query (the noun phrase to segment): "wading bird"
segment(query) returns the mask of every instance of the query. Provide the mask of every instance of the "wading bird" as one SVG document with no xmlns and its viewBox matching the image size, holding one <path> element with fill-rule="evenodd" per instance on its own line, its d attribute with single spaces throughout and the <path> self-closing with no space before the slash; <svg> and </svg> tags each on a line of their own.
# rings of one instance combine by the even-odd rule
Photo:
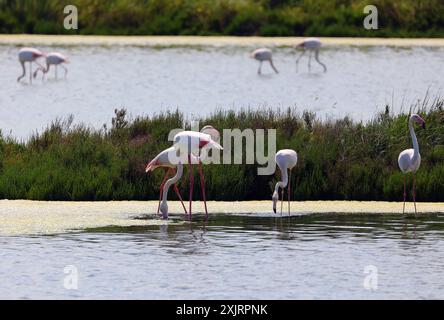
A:
<svg viewBox="0 0 444 320">
<path fill-rule="evenodd" d="M 409 125 L 408 123 L 410 133 L 413 143 L 413 149 L 407 149 L 403 151 L 399 155 L 398 160 L 398 164 L 401 171 L 405 174 L 409 173 L 413 173 L 413 185 L 412 192 L 414 203 L 415 210 L 415 214 L 417 213 L 416 206 L 416 173 L 420 166 L 421 158 L 419 151 L 419 147 L 416 135 L 414 130 L 413 123 L 415 122 L 420 125 L 425 129 L 425 122 L 418 114 L 412 114 L 409 119 Z M 406 176 L 404 176 L 404 191 L 403 196 L 404 200 L 403 209 L 403 215 L 405 211 L 406 193 Z"/>
<path fill-rule="evenodd" d="M 276 183 L 274 192 L 272 196 L 273 204 L 273 210 L 276 214 L 276 205 L 279 199 L 279 188 L 282 188 L 281 211 L 282 216 L 282 209 L 284 193 L 284 189 L 288 184 L 288 213 L 290 216 L 290 209 L 291 177 L 291 173 L 292 169 L 296 166 L 297 162 L 297 155 L 296 151 L 289 149 L 284 149 L 277 152 L 275 158 L 276 163 L 280 169 L 281 175 L 281 180 Z"/>
<path fill-rule="evenodd" d="M 327 69 L 326 65 L 322 63 L 319 59 L 319 52 L 322 45 L 322 43 L 319 39 L 315 38 L 308 38 L 301 42 L 302 43 L 295 45 L 295 49 L 303 48 L 303 51 L 296 61 L 296 65 L 298 66 L 299 61 L 306 52 L 307 50 L 309 53 L 308 68 L 310 72 L 311 66 L 311 61 L 313 51 L 315 54 L 315 59 L 323 68 L 326 73 Z"/>
<path fill-rule="evenodd" d="M 176 182 L 181 178 L 183 170 L 183 164 L 181 163 L 174 164 L 172 161 L 176 155 L 177 151 L 174 147 L 170 147 L 157 155 L 146 167 L 145 171 L 147 172 L 153 171 L 157 168 L 161 167 L 167 169 L 164 177 L 160 186 L 160 192 L 158 208 L 157 213 L 159 214 L 162 199 L 166 202 L 167 194 L 169 189 L 172 184 L 178 197 L 181 202 L 185 212 L 187 215 L 187 211 L 184 204 L 178 188 Z M 175 172 L 175 175 L 167 181 L 168 178 L 171 172 Z"/>
<path fill-rule="evenodd" d="M 33 48 L 23 48 L 19 51 L 18 56 L 18 58 L 23 70 L 23 73 L 17 78 L 17 82 L 19 82 L 24 76 L 25 78 L 26 72 L 25 63 L 29 61 L 30 70 L 29 68 L 30 78 L 30 83 L 32 83 L 32 63 L 35 62 L 39 67 L 43 68 L 41 64 L 39 64 L 36 60 L 41 57 L 46 55 L 45 54 L 37 49 Z"/>
<path fill-rule="evenodd" d="M 55 65 L 55 78 L 57 81 L 57 74 L 58 66 L 59 66 L 64 69 L 65 73 L 64 76 L 66 80 L 66 77 L 68 72 L 67 68 L 63 65 L 69 62 L 67 58 L 62 54 L 57 52 L 51 52 L 53 53 L 48 53 L 46 56 L 46 68 L 42 67 L 38 68 L 34 73 L 34 78 L 36 77 L 39 70 L 41 70 L 43 74 L 42 79 L 43 79 L 45 74 L 49 71 L 51 65 Z"/>
<path fill-rule="evenodd" d="M 179 152 L 179 156 L 182 160 L 181 163 L 188 163 L 189 167 L 189 209 L 188 213 L 191 221 L 192 213 L 192 201 L 194 181 L 193 169 L 193 165 L 197 162 L 200 178 L 201 190 L 204 203 L 206 218 L 208 218 L 208 213 L 206 201 L 205 186 L 205 181 L 202 168 L 202 163 L 207 155 L 207 153 L 210 149 L 223 150 L 222 146 L 218 143 L 216 141 L 220 135 L 218 131 L 211 126 L 205 126 L 200 132 L 192 131 L 183 131 L 175 135 L 174 140 L 174 148 Z M 168 217 L 168 207 L 165 200 L 161 202 L 160 210 L 164 218 Z"/>
<path fill-rule="evenodd" d="M 261 70 L 263 62 L 264 61 L 269 61 L 270 64 L 273 70 L 277 73 L 278 73 L 278 71 L 275 67 L 273 63 L 272 56 L 272 52 L 270 49 L 266 48 L 261 48 L 252 52 L 250 56 L 255 59 L 259 61 L 260 63 L 258 71 L 258 74 L 261 74 Z"/>
</svg>

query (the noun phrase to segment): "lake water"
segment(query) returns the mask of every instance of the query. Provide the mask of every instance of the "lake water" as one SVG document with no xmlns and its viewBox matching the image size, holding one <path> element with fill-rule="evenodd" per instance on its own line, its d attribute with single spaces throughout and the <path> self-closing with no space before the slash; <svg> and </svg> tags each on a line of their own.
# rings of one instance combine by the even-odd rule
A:
<svg viewBox="0 0 444 320">
<path fill-rule="evenodd" d="M 294 52 L 288 48 L 274 48 L 274 62 L 280 73 L 275 76 L 268 65 L 264 63 L 263 76 L 256 75 L 258 63 L 248 57 L 252 47 L 166 47 L 162 48 L 130 46 L 91 46 L 39 47 L 45 51 L 61 51 L 70 58 L 68 80 L 53 81 L 54 73 L 50 72 L 48 79 L 44 84 L 39 78 L 32 86 L 15 81 L 21 70 L 17 58 L 18 47 L 2 45 L 0 49 L 0 111 L 0 128 L 5 132 L 24 139 L 33 131 L 42 129 L 53 119 L 73 114 L 76 120 L 97 127 L 110 122 L 115 108 L 126 107 L 133 116 L 180 108 L 190 119 L 221 108 L 228 109 L 295 106 L 301 110 L 308 109 L 316 112 L 322 117 L 337 117 L 349 115 L 358 120 L 367 120 L 384 108 L 385 104 L 394 104 L 396 112 L 423 98 L 428 90 L 432 96 L 440 94 L 443 86 L 442 75 L 444 71 L 444 48 L 414 47 L 410 48 L 333 46 L 324 48 L 319 58 L 329 67 L 325 75 L 320 66 L 313 61 L 311 74 L 307 70 L 307 56 L 301 60 L 298 74 L 296 70 Z M 59 77 L 64 74 L 59 69 Z"/>
<path fill-rule="evenodd" d="M 207 226 L 202 221 L 202 216 L 196 216 L 193 223 L 178 221 L 158 226 L 107 227 L 79 232 L 40 236 L 0 236 L 0 298 L 90 298 L 159 299 L 163 298 L 186 299 L 318 299 L 322 298 L 395 299 L 444 299 L 444 279 L 442 272 L 444 265 L 444 214 L 428 215 L 420 218 L 392 216 L 380 216 L 280 217 L 256 215 L 231 215 L 213 214 Z M 64 289 L 64 267 L 73 265 L 78 273 L 78 290 Z M 377 286 L 364 287 L 367 275 L 366 269 L 377 282 L 366 282 Z"/>
</svg>

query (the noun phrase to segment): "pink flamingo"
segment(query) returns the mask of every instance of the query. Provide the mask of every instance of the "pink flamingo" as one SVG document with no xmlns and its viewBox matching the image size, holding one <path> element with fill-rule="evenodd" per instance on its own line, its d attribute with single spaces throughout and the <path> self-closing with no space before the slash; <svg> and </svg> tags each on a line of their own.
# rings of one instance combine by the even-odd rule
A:
<svg viewBox="0 0 444 320">
<path fill-rule="evenodd" d="M 284 189 L 288 184 L 288 213 L 290 216 L 290 194 L 291 188 L 290 190 L 291 180 L 291 170 L 296 166 L 297 162 L 297 155 L 296 151 L 289 149 L 284 149 L 276 152 L 275 160 L 281 172 L 282 181 L 278 181 L 275 186 L 275 190 L 272 196 L 273 204 L 273 210 L 276 214 L 276 205 L 279 198 L 278 191 L 279 193 L 279 188 L 282 188 L 281 213 L 282 216 L 282 207 L 284 195 Z M 287 173 L 289 169 L 289 174 Z"/>
<path fill-rule="evenodd" d="M 171 160 L 174 154 L 178 153 L 174 147 L 170 147 L 160 153 L 151 161 L 147 164 L 145 171 L 147 172 L 154 171 L 157 167 L 167 168 L 165 175 L 160 186 L 160 192 L 158 208 L 157 212 L 158 214 L 161 206 L 161 201 L 164 197 L 166 204 L 166 197 L 169 189 L 171 185 L 174 185 L 174 189 L 178 197 L 182 204 L 184 210 L 187 215 L 187 211 L 183 201 L 176 183 L 182 175 L 183 167 L 182 163 L 173 164 Z M 177 172 L 172 178 L 167 181 L 169 174 L 175 171 Z"/>
<path fill-rule="evenodd" d="M 315 54 L 315 60 L 324 68 L 324 72 L 328 71 L 326 65 L 322 63 L 319 59 L 319 52 L 322 45 L 322 43 L 319 39 L 315 38 L 307 38 L 301 43 L 295 46 L 295 49 L 301 48 L 304 49 L 300 56 L 298 57 L 296 61 L 296 65 L 298 66 L 299 61 L 306 52 L 308 50 L 309 53 L 308 68 L 310 72 L 311 66 L 311 62 L 312 52 L 316 53 Z"/>
<path fill-rule="evenodd" d="M 259 61 L 260 63 L 258 71 L 259 76 L 260 75 L 263 62 L 264 61 L 269 61 L 270 64 L 273 70 L 277 73 L 278 73 L 278 71 L 275 67 L 273 63 L 272 56 L 272 52 L 270 49 L 266 48 L 261 48 L 254 51 L 250 54 L 250 57 L 255 59 Z"/>
<path fill-rule="evenodd" d="M 18 55 L 19 61 L 22 67 L 23 71 L 22 75 L 21 75 L 17 78 L 17 82 L 18 82 L 24 77 L 25 77 L 26 73 L 25 62 L 29 62 L 30 69 L 29 74 L 30 72 L 30 83 L 32 83 L 32 64 L 33 62 L 37 64 L 38 66 L 42 68 L 42 65 L 37 62 L 36 60 L 41 57 L 46 55 L 44 53 L 37 49 L 33 48 L 23 48 L 19 51 Z"/>
<path fill-rule="evenodd" d="M 403 151 L 399 154 L 398 160 L 398 164 L 401 171 L 405 174 L 412 172 L 413 174 L 413 186 L 412 191 L 414 203 L 415 211 L 415 216 L 417 212 L 416 205 L 416 173 L 420 166 L 421 160 L 421 156 L 419 152 L 419 147 L 416 135 L 414 130 L 413 123 L 415 122 L 422 126 L 425 130 L 425 121 L 418 114 L 412 114 L 409 119 L 409 129 L 410 133 L 413 143 L 413 149 L 407 149 Z M 406 193 L 406 176 L 404 176 L 404 191 L 403 196 L 404 200 L 403 209 L 403 215 L 405 211 Z"/>
<path fill-rule="evenodd" d="M 206 201 L 205 186 L 205 181 L 202 168 L 202 161 L 208 150 L 211 149 L 223 150 L 222 146 L 218 143 L 216 141 L 220 135 L 218 131 L 211 126 L 205 126 L 200 132 L 192 131 L 183 131 L 175 135 L 174 140 L 174 146 L 179 153 L 181 158 L 186 157 L 187 159 L 181 163 L 189 163 L 189 178 L 190 182 L 189 199 L 189 216 L 191 221 L 192 213 L 192 201 L 194 181 L 193 169 L 194 159 L 197 159 L 197 161 L 200 178 L 201 189 L 204 203 L 206 217 L 208 220 L 208 213 Z M 163 211 L 162 204 L 160 209 L 164 217 L 168 215 L 167 207 Z"/>
<path fill-rule="evenodd" d="M 62 54 L 57 52 L 51 52 L 53 53 L 48 53 L 46 56 L 46 68 L 42 67 L 38 68 L 34 73 L 34 78 L 36 77 L 39 70 L 41 70 L 43 74 L 42 79 L 43 79 L 45 74 L 49 71 L 51 65 L 55 65 L 55 78 L 57 81 L 57 70 L 58 66 L 59 66 L 64 69 L 65 73 L 64 76 L 66 80 L 68 70 L 63 64 L 69 63 L 68 59 Z"/>
</svg>

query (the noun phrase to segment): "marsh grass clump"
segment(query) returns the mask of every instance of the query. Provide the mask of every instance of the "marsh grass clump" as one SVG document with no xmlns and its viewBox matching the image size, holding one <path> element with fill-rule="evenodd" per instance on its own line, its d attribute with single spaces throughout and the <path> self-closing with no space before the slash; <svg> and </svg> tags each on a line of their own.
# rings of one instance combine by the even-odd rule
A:
<svg viewBox="0 0 444 320">
<path fill-rule="evenodd" d="M 172 129 L 190 127 L 190 123 L 179 110 L 140 117 L 130 118 L 124 109 L 116 110 L 110 127 L 94 129 L 81 124 L 74 125 L 73 118 L 54 120 L 42 133 L 36 133 L 23 143 L 11 137 L 0 135 L 0 197 L 10 199 L 59 200 L 138 200 L 157 199 L 159 186 L 163 173 L 161 169 L 147 175 L 144 170 L 146 163 L 161 151 L 172 145 L 167 136 Z M 299 157 L 292 181 L 293 200 L 402 200 L 403 177 L 397 166 L 398 153 L 411 145 L 407 124 L 408 114 L 393 115 L 389 108 L 366 123 L 354 121 L 347 117 L 339 119 L 319 119 L 314 113 L 307 111 L 300 113 L 295 108 L 281 109 L 264 108 L 259 110 L 221 111 L 199 118 L 200 126 L 211 124 L 219 129 L 277 129 L 277 149 L 290 148 L 297 150 Z M 425 104 L 420 102 L 410 110 L 421 113 L 427 124 L 427 130 L 417 130 L 422 158 L 421 168 L 418 172 L 418 200 L 423 201 L 444 201 L 444 112 L 442 99 L 436 99 Z M 270 200 L 276 176 L 257 176 L 257 165 L 234 164 L 205 166 L 206 184 L 209 200 Z M 184 193 L 188 192 L 188 176 L 186 173 L 180 183 Z M 195 197 L 201 197 L 198 190 Z"/>
</svg>

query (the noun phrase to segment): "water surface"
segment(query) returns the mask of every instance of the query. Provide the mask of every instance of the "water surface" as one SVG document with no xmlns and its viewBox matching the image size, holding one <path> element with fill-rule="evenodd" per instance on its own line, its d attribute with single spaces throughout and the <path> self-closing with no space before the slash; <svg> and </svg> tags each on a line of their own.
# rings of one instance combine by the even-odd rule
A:
<svg viewBox="0 0 444 320">
<path fill-rule="evenodd" d="M 442 62 L 444 51 L 442 47 L 431 48 L 425 47 L 400 48 L 388 47 L 359 47 L 339 46 L 325 47 L 320 57 L 328 67 L 328 72 L 324 74 L 321 67 L 313 61 L 311 74 L 307 70 L 307 57 L 301 61 L 298 74 L 296 70 L 294 51 L 288 48 L 274 48 L 274 61 L 280 73 L 275 75 L 268 65 L 264 63 L 263 76 L 256 75 L 258 64 L 247 55 L 254 47 L 175 47 L 97 46 L 39 47 L 45 51 L 61 51 L 70 58 L 68 79 L 64 81 L 53 81 L 54 73 L 50 72 L 47 83 L 37 81 L 31 86 L 15 81 L 21 70 L 17 58 L 18 47 L 2 45 L 0 49 L 1 70 L 0 75 L 0 107 L 2 112 L 0 127 L 4 133 L 10 133 L 22 138 L 28 137 L 31 132 L 43 129 L 52 119 L 73 114 L 77 122 L 84 122 L 98 128 L 105 123 L 109 123 L 115 108 L 125 107 L 134 115 L 150 114 L 178 108 L 190 118 L 207 114 L 219 109 L 231 109 L 273 107 L 307 109 L 317 112 L 320 117 L 338 117 L 349 115 L 358 120 L 367 120 L 383 109 L 386 103 L 395 105 L 395 112 L 406 109 L 418 99 L 423 99 L 428 89 L 431 95 L 439 94 L 442 88 L 442 76 L 444 69 Z M 59 69 L 59 77 L 64 74 Z"/>
<path fill-rule="evenodd" d="M 0 298 L 84 298 L 165 299 L 330 299 L 335 298 L 382 299 L 444 299 L 444 278 L 442 272 L 444 265 L 444 215 L 436 214 L 416 219 L 391 216 L 360 216 L 300 217 L 284 218 L 244 215 L 212 215 L 208 224 L 204 224 L 201 216 L 195 216 L 195 222 L 156 226 L 110 227 L 90 229 L 82 232 L 43 236 L 0 236 Z M 79 273 L 78 291 L 64 289 L 64 267 L 74 265 Z M 377 268 L 377 291 L 364 288 L 365 270 L 369 265 Z"/>
</svg>

